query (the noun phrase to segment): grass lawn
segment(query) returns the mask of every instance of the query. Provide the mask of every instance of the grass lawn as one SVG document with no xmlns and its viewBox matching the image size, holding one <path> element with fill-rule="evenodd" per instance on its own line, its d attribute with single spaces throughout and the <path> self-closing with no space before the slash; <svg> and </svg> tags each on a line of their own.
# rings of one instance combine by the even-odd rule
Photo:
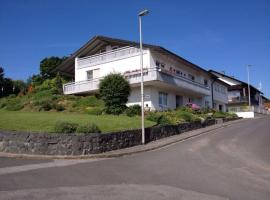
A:
<svg viewBox="0 0 270 200">
<path fill-rule="evenodd" d="M 0 130 L 13 130 L 17 131 L 38 132 L 53 132 L 56 121 L 60 120 L 74 122 L 81 124 L 87 123 L 88 122 L 92 122 L 98 125 L 103 132 L 108 132 L 122 130 L 140 128 L 141 124 L 141 117 L 114 116 L 110 115 L 99 115 L 99 116 L 84 114 L 73 113 L 57 112 L 32 112 L 12 111 L 0 110 Z M 154 125 L 154 122 L 149 121 L 145 120 L 145 127 Z"/>
</svg>

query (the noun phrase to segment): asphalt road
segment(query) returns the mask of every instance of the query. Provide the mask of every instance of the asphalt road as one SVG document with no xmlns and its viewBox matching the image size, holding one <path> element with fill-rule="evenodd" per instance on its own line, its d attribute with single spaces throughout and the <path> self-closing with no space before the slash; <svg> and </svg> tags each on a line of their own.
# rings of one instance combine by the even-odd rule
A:
<svg viewBox="0 0 270 200">
<path fill-rule="evenodd" d="M 69 200 L 80 199 L 102 199 L 106 200 L 137 199 L 157 200 L 164 199 L 213 200 L 235 199 L 244 200 L 254 199 L 259 200 L 270 200 L 270 117 L 245 121 L 190 139 L 174 144 L 158 150 L 113 159 L 91 160 L 35 160 L 0 158 L 0 200 L 26 199 L 47 199 Z"/>
</svg>

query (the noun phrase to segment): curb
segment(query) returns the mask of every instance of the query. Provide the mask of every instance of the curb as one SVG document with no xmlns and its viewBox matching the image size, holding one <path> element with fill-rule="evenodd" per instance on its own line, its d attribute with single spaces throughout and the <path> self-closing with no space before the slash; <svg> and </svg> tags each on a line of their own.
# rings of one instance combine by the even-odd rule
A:
<svg viewBox="0 0 270 200">
<path fill-rule="evenodd" d="M 209 133 L 212 131 L 220 129 L 234 124 L 243 122 L 244 121 L 251 120 L 249 119 L 241 119 L 237 120 L 214 125 L 208 127 L 202 128 L 196 130 L 190 131 L 180 134 L 154 141 L 151 142 L 144 145 L 138 145 L 133 147 L 122 149 L 107 152 L 98 154 L 80 155 L 73 156 L 71 155 L 64 156 L 62 155 L 42 155 L 24 154 L 20 154 L 0 152 L 0 157 L 15 158 L 41 159 L 88 159 L 107 158 L 111 158 L 124 156 L 134 154 L 155 150 L 183 141 L 202 135 Z M 255 119 L 259 119 L 257 118 L 252 118 Z"/>
</svg>

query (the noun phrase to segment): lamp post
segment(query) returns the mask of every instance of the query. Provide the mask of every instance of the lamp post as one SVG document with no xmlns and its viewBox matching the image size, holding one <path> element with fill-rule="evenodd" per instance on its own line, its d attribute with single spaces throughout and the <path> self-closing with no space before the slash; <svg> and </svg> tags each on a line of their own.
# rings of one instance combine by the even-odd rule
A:
<svg viewBox="0 0 270 200">
<path fill-rule="evenodd" d="M 251 101 L 250 86 L 250 75 L 249 68 L 253 65 L 247 65 L 247 69 L 248 83 L 248 93 L 249 107 L 249 111 L 251 107 Z"/>
<path fill-rule="evenodd" d="M 138 14 L 139 18 L 139 25 L 140 43 L 140 59 L 141 77 L 141 120 L 142 138 L 142 144 L 145 144 L 145 135 L 144 118 L 144 87 L 143 70 L 143 56 L 142 39 L 142 25 L 141 18 L 149 13 L 149 11 L 147 10 L 143 10 Z"/>
</svg>

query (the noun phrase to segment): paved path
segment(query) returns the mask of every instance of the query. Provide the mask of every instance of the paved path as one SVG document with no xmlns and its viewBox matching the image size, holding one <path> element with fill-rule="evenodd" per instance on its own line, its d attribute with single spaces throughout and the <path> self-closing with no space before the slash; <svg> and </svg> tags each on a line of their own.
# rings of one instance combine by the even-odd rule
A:
<svg viewBox="0 0 270 200">
<path fill-rule="evenodd" d="M 203 135 L 152 151 L 116 158 L 88 160 L 46 160 L 28 159 L 0 158 L 0 199 L 61 199 L 135 199 L 187 199 L 191 200 L 216 199 L 253 199 L 270 200 L 270 118 L 261 118 L 237 123 L 230 126 L 215 130 Z"/>
</svg>

